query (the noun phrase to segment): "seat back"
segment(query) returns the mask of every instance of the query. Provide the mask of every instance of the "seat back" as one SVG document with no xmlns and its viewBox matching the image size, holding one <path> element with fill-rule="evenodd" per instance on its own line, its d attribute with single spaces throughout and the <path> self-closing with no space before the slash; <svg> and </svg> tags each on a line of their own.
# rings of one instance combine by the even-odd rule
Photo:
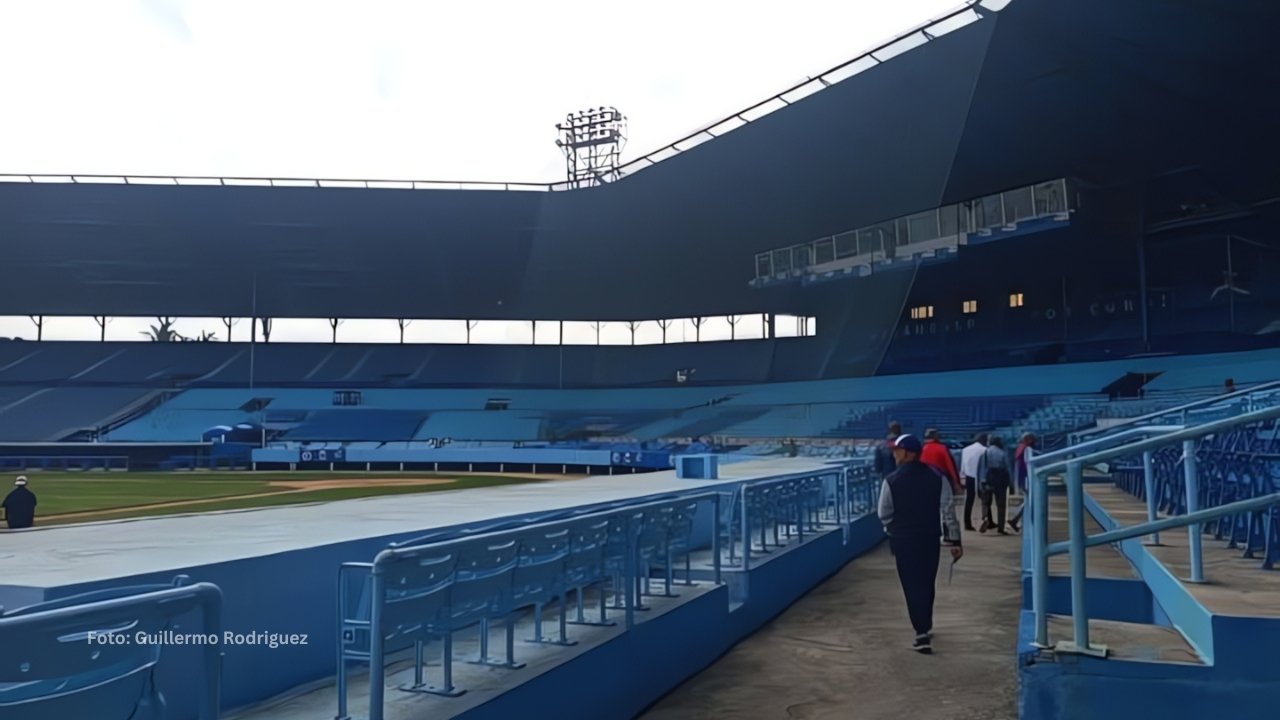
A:
<svg viewBox="0 0 1280 720">
<path fill-rule="evenodd" d="M 206 583 L 185 587 L 151 585 L 112 589 L 45 602 L 0 614 L 0 719 L 83 717 L 158 720 L 164 717 L 165 700 L 154 683 L 153 670 L 161 657 L 162 631 L 169 630 L 174 619 L 204 605 L 217 588 Z M 204 636 L 216 636 L 205 645 L 217 645 L 217 630 L 205 616 Z M 209 698 L 205 699 L 203 711 L 208 714 Z"/>
<path fill-rule="evenodd" d="M 607 575 L 605 562 L 610 532 L 610 523 L 608 519 L 580 522 L 571 529 L 570 550 L 565 562 L 565 582 L 568 587 L 582 587 L 601 580 Z"/>
<path fill-rule="evenodd" d="M 445 551 L 432 552 L 428 549 L 424 554 L 399 557 L 383 566 L 384 580 L 382 627 L 384 631 L 384 650 L 391 651 L 405 647 L 422 638 L 433 628 L 440 624 L 450 600 L 448 591 L 454 580 L 456 557 L 454 553 Z"/>
<path fill-rule="evenodd" d="M 569 527 L 562 527 L 557 529 L 533 531 L 520 536 L 518 560 L 513 579 L 513 607 L 521 607 L 537 603 L 544 603 L 559 595 L 564 586 L 565 561 L 571 548 L 571 536 Z"/>
<path fill-rule="evenodd" d="M 519 557 L 519 542 L 517 538 L 507 537 L 477 543 L 459 550 L 454 582 L 450 590 L 450 608 L 446 626 L 451 629 L 463 629 L 486 618 L 503 616 L 511 611 L 512 580 Z"/>
</svg>

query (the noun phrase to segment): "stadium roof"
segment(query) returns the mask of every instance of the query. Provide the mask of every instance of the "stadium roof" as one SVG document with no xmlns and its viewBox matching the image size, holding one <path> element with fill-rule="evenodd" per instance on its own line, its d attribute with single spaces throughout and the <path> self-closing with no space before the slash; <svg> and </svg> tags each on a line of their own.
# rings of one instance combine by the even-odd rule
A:
<svg viewBox="0 0 1280 720">
<path fill-rule="evenodd" d="M 1018 0 L 996 15 L 931 39 L 924 29 L 866 59 L 791 91 L 778 108 L 724 134 L 712 128 L 675 145 L 664 161 L 611 185 L 574 192 L 510 192 L 507 185 L 484 190 L 349 188 L 307 183 L 188 185 L 0 182 L 0 238 L 6 271 L 0 290 L 0 315 L 229 315 L 621 320 L 760 312 L 807 312 L 821 297 L 792 289 L 751 290 L 753 253 L 1046 178 L 1072 176 L 1090 185 L 1129 185 L 1192 167 L 1243 205 L 1276 194 L 1278 101 L 1264 89 L 1280 83 L 1280 68 L 1269 56 L 1280 7 L 1272 2 L 1119 3 Z"/>
</svg>

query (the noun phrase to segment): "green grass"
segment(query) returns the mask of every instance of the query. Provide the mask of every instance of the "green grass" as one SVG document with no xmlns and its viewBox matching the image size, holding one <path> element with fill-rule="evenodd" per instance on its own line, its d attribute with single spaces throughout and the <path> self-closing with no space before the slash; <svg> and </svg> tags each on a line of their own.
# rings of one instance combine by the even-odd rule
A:
<svg viewBox="0 0 1280 720">
<path fill-rule="evenodd" d="M 29 487 L 38 497 L 37 524 L 55 524 L 171 514 L 298 504 L 388 495 L 444 491 L 532 482 L 537 479 L 498 476 L 415 473 L 303 473 L 275 472 L 89 473 L 31 473 Z M 455 478 L 455 482 L 444 484 L 329 488 L 305 492 L 287 492 L 291 488 L 269 485 L 273 481 L 303 482 L 328 480 L 396 477 L 429 478 Z M 193 504 L 146 508 L 141 505 L 190 500 L 210 500 Z M 52 518 L 42 523 L 40 517 L 83 512 L 83 517 Z M 270 493 L 256 497 L 237 496 Z"/>
</svg>

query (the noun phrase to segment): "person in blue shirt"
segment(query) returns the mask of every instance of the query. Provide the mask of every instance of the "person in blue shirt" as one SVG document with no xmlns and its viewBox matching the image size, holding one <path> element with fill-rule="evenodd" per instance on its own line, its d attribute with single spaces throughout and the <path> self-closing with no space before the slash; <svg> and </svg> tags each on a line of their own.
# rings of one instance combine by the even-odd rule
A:
<svg viewBox="0 0 1280 720">
<path fill-rule="evenodd" d="M 26 476 L 18 476 L 15 481 L 15 487 L 6 497 L 0 506 L 4 509 L 9 529 L 23 529 L 32 527 L 37 503 L 36 496 L 27 487 L 28 482 Z"/>
<path fill-rule="evenodd" d="M 956 515 L 951 484 L 943 474 L 919 460 L 923 445 L 917 437 L 908 434 L 899 436 L 893 443 L 893 452 L 898 468 L 883 481 L 877 512 L 888 536 L 906 601 L 909 618 L 916 634 L 911 649 L 923 654 L 932 654 L 933 611 L 941 542 L 948 544 L 953 563 L 963 556 L 960 526 Z"/>
</svg>

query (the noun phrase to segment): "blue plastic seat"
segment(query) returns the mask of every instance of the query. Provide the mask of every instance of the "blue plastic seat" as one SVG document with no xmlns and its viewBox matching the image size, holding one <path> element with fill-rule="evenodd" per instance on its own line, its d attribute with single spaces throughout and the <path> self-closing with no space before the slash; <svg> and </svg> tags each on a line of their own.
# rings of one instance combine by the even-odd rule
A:
<svg viewBox="0 0 1280 720">
<path fill-rule="evenodd" d="M 572 535 L 568 526 L 554 529 L 538 530 L 523 534 L 519 539 L 519 559 L 514 572 L 512 588 L 512 608 L 517 609 L 533 605 L 535 630 L 532 642 L 549 642 L 542 637 L 542 609 L 554 600 L 560 599 L 559 628 L 559 639 L 551 642 L 555 644 L 568 645 L 575 644 L 567 639 L 567 608 L 563 601 L 567 590 L 566 574 L 566 559 L 570 552 Z"/>
<path fill-rule="evenodd" d="M 606 519 L 580 521 L 571 529 L 570 550 L 565 562 L 565 575 L 564 584 L 567 590 L 575 591 L 577 616 L 570 623 L 584 625 L 612 625 L 607 616 L 607 594 L 603 585 L 609 576 L 606 560 L 610 530 L 610 521 Z M 599 620 L 595 622 L 586 620 L 584 609 L 584 591 L 591 586 L 599 586 Z"/>
<path fill-rule="evenodd" d="M 202 583 L 191 585 L 150 585 L 111 589 L 41 603 L 0 614 L 0 719 L 116 717 L 143 720 L 162 720 L 167 717 L 165 696 L 155 682 L 154 669 L 161 656 L 160 643 L 137 642 L 140 632 L 152 638 L 172 627 L 173 620 L 195 609 L 202 608 L 202 625 L 197 633 L 215 639 L 204 643 L 204 692 L 198 703 L 200 720 L 215 720 L 219 712 L 219 658 L 221 592 L 214 584 Z M 127 643 L 96 643 L 93 638 L 106 635 L 125 636 Z"/>
</svg>

